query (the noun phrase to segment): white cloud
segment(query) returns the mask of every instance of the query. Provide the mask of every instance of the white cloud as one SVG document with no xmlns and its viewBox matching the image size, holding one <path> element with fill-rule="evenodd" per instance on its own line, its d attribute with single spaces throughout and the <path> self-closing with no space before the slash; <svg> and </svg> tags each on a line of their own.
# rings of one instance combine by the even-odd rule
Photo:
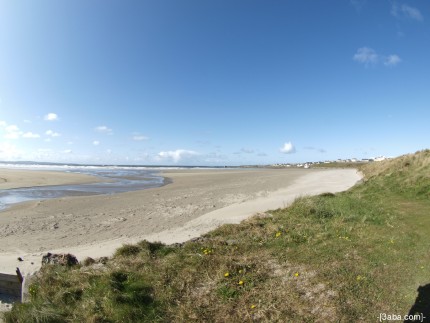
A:
<svg viewBox="0 0 430 323">
<path fill-rule="evenodd" d="M 35 134 L 31 132 L 25 132 L 27 133 L 23 133 L 22 136 L 24 138 L 40 138 L 40 135 L 39 134 Z"/>
<path fill-rule="evenodd" d="M 58 120 L 58 115 L 54 113 L 48 113 L 48 114 L 44 116 L 44 120 L 49 121 L 53 121 Z"/>
<path fill-rule="evenodd" d="M 285 142 L 287 143 L 284 143 L 283 147 L 280 148 L 280 152 L 286 154 L 291 154 L 296 152 L 294 145 L 290 142 Z"/>
<path fill-rule="evenodd" d="M 31 138 L 40 138 L 40 135 L 36 133 L 30 132 L 24 132 L 20 130 L 18 126 L 14 125 L 9 125 L 4 121 L 0 121 L 0 127 L 3 127 L 5 132 L 4 138 L 7 139 Z"/>
<path fill-rule="evenodd" d="M 384 65 L 389 66 L 395 66 L 401 62 L 402 61 L 400 57 L 397 55 L 390 55 L 387 57 L 385 57 L 384 61 Z"/>
<path fill-rule="evenodd" d="M 5 160 L 9 160 L 18 159 L 21 157 L 21 153 L 14 145 L 7 143 L 0 143 L 0 159 Z"/>
<path fill-rule="evenodd" d="M 98 146 L 100 143 L 100 141 L 95 140 L 91 143 L 95 146 Z"/>
<path fill-rule="evenodd" d="M 6 133 L 4 137 L 7 139 L 17 139 L 22 135 L 22 131 L 20 131 L 18 127 L 15 125 L 8 125 L 4 124 L 6 125 L 5 128 Z"/>
<path fill-rule="evenodd" d="M 104 126 L 99 126 L 94 129 L 96 132 L 105 133 L 109 134 L 112 133 L 112 129 L 108 128 L 109 127 L 102 125 Z"/>
<path fill-rule="evenodd" d="M 424 18 L 419 9 L 412 7 L 408 5 L 404 4 L 400 7 L 396 4 L 393 4 L 391 9 L 391 13 L 394 17 L 401 18 L 406 18 L 415 20 L 419 21 L 423 21 L 425 19 Z"/>
<path fill-rule="evenodd" d="M 62 135 L 58 133 L 51 130 L 48 130 L 44 133 L 47 135 L 51 137 L 58 137 Z"/>
<path fill-rule="evenodd" d="M 10 126 L 6 126 L 5 130 L 8 132 L 15 132 L 19 131 L 19 128 L 15 125 L 8 125 Z"/>
<path fill-rule="evenodd" d="M 365 65 L 366 67 L 370 65 L 375 65 L 382 61 L 385 66 L 394 67 L 402 61 L 398 55 L 394 54 L 387 56 L 383 56 L 376 53 L 376 51 L 371 48 L 363 47 L 358 49 L 356 54 L 354 54 L 353 59 L 354 60 Z"/>
<path fill-rule="evenodd" d="M 146 136 L 139 135 L 135 135 L 131 138 L 135 141 L 142 141 L 150 139 Z"/>
<path fill-rule="evenodd" d="M 358 49 L 356 54 L 354 54 L 353 59 L 354 60 L 360 63 L 362 63 L 366 65 L 366 66 L 370 64 L 375 64 L 377 63 L 379 59 L 378 54 L 372 49 L 367 47 L 363 47 Z"/>
<path fill-rule="evenodd" d="M 67 149 L 62 151 L 64 152 L 62 153 L 71 154 L 72 152 L 72 150 L 71 149 Z"/>
<path fill-rule="evenodd" d="M 188 158 L 199 155 L 197 152 L 189 150 L 177 149 L 179 150 L 171 151 L 163 151 L 157 154 L 157 160 L 161 161 L 162 160 L 173 160 L 174 163 L 177 163 L 182 160 Z"/>
</svg>

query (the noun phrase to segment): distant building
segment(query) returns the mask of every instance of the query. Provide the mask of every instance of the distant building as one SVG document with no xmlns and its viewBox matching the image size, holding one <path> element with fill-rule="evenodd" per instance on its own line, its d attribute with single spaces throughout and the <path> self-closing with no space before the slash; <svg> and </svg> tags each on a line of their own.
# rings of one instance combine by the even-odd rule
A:
<svg viewBox="0 0 430 323">
<path fill-rule="evenodd" d="M 380 157 L 376 157 L 375 156 L 374 161 L 382 161 L 388 159 L 384 156 L 378 156 Z"/>
</svg>

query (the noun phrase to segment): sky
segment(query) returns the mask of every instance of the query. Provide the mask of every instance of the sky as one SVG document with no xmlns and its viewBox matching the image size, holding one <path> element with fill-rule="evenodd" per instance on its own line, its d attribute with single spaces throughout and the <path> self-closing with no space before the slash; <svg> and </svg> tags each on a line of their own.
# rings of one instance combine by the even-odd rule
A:
<svg viewBox="0 0 430 323">
<path fill-rule="evenodd" d="M 326 1 L 290 0 L 180 0 L 117 0 L 0 0 L 0 161 L 37 161 L 94 164 L 187 165 L 229 165 L 290 163 L 348 158 L 370 158 L 382 155 L 392 157 L 430 147 L 430 0 L 405 1 L 337 0 Z"/>
</svg>

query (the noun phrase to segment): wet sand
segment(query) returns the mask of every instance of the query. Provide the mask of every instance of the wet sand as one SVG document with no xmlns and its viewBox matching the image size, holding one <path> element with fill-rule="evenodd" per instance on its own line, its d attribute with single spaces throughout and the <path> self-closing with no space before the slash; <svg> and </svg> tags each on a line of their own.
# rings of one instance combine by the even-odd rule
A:
<svg viewBox="0 0 430 323">
<path fill-rule="evenodd" d="M 97 177 L 83 174 L 60 172 L 62 171 L 49 171 L 27 170 L 20 170 L 0 168 L 0 190 L 6 189 L 19 188 L 55 185 L 59 185 L 80 184 L 100 182 L 101 180 Z"/>
</svg>

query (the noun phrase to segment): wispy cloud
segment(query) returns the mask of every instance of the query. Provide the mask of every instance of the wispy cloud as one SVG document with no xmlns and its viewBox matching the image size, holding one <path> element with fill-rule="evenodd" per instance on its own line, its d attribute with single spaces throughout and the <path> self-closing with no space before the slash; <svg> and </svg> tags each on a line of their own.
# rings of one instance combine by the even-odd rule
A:
<svg viewBox="0 0 430 323">
<path fill-rule="evenodd" d="M 360 12 L 365 5 L 366 4 L 366 0 L 350 0 L 350 4 L 354 7 L 356 11 Z"/>
<path fill-rule="evenodd" d="M 356 54 L 354 54 L 353 59 L 354 60 L 367 66 L 369 65 L 378 63 L 379 57 L 373 49 L 366 47 L 362 47 L 358 49 Z"/>
<path fill-rule="evenodd" d="M 48 130 L 44 133 L 48 136 L 53 137 L 57 137 L 61 136 L 61 134 L 53 131 L 52 130 Z"/>
<path fill-rule="evenodd" d="M 35 133 L 30 132 L 26 132 L 22 134 L 22 137 L 25 138 L 40 138 L 40 135 Z"/>
<path fill-rule="evenodd" d="M 353 57 L 353 60 L 359 63 L 363 64 L 367 67 L 372 65 L 373 67 L 381 62 L 388 67 L 393 67 L 397 65 L 402 61 L 400 57 L 396 54 L 392 54 L 387 56 L 381 55 L 371 48 L 367 47 L 362 47 L 357 50 Z"/>
<path fill-rule="evenodd" d="M 296 150 L 294 146 L 291 142 L 286 142 L 280 149 L 279 151 L 282 153 L 287 154 L 291 154 L 296 152 Z"/>
<path fill-rule="evenodd" d="M 414 20 L 422 22 L 425 19 L 419 9 L 410 6 L 406 4 L 402 4 L 401 6 L 396 5 L 398 4 L 393 4 L 391 8 L 391 13 L 394 17 L 399 18 L 405 18 Z"/>
<path fill-rule="evenodd" d="M 8 125 L 5 123 L 4 125 L 4 129 L 6 133 L 4 136 L 4 138 L 9 139 L 18 139 L 21 135 L 22 133 L 16 125 Z"/>
<path fill-rule="evenodd" d="M 96 146 L 100 145 L 100 141 L 96 140 L 95 140 L 91 143 L 95 146 Z"/>
<path fill-rule="evenodd" d="M 326 153 L 326 150 L 322 148 L 319 148 L 311 146 L 308 146 L 304 147 L 304 149 L 309 150 L 313 150 L 317 151 L 321 153 Z"/>
<path fill-rule="evenodd" d="M 55 113 L 49 113 L 44 116 L 44 120 L 49 121 L 54 121 L 58 120 L 58 115 Z"/>
<path fill-rule="evenodd" d="M 20 158 L 22 154 L 17 147 L 7 142 L 3 143 L 0 142 L 0 159 L 5 160 L 9 160 L 18 159 Z"/>
<path fill-rule="evenodd" d="M 384 65 L 389 66 L 395 66 L 401 62 L 402 61 L 400 57 L 397 55 L 390 55 L 384 58 Z"/>
<path fill-rule="evenodd" d="M 241 152 L 245 153 L 250 154 L 254 153 L 254 150 L 252 149 L 247 148 L 243 148 L 242 147 Z"/>
<path fill-rule="evenodd" d="M 110 134 L 112 133 L 112 129 L 107 127 L 108 126 L 102 125 L 104 126 L 99 126 L 94 129 L 96 132 Z"/>
<path fill-rule="evenodd" d="M 175 163 L 177 163 L 182 160 L 185 159 L 199 155 L 198 153 L 194 151 L 181 149 L 178 149 L 174 151 L 165 151 L 159 152 L 157 156 L 157 160 L 162 161 L 172 161 Z"/>
<path fill-rule="evenodd" d="M 61 151 L 66 154 L 71 154 L 72 152 L 72 150 L 71 149 L 68 149 Z"/>
<path fill-rule="evenodd" d="M 132 138 L 132 140 L 137 141 L 141 141 L 148 140 L 149 138 L 149 137 L 141 135 L 134 135 Z"/>
</svg>

